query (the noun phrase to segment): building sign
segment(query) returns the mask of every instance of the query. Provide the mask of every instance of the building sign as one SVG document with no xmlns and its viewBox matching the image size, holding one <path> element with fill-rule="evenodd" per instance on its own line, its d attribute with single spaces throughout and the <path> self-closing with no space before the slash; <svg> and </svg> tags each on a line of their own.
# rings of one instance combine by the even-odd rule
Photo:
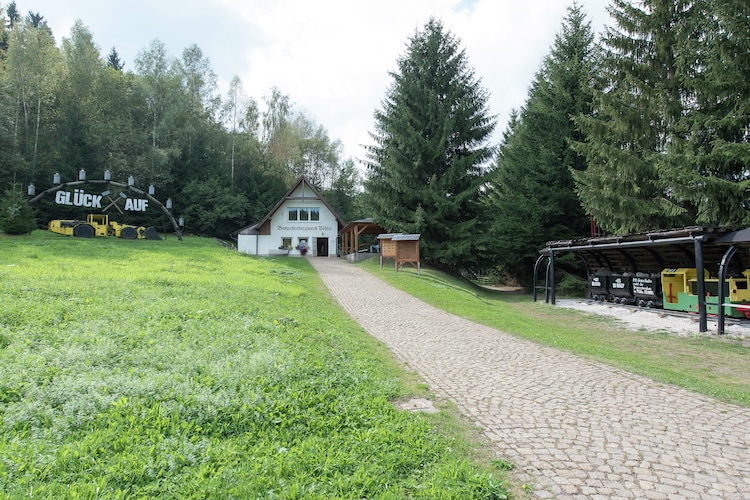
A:
<svg viewBox="0 0 750 500">
<path fill-rule="evenodd" d="M 80 189 L 75 189 L 73 193 L 64 191 L 56 191 L 55 200 L 56 204 L 90 208 L 102 208 L 102 195 L 89 194 Z M 147 210 L 148 206 L 148 199 L 125 198 L 124 210 L 129 211 L 138 211 L 143 212 Z"/>
<path fill-rule="evenodd" d="M 289 226 L 277 225 L 277 230 L 280 231 L 294 232 L 299 231 L 305 232 L 322 231 L 332 231 L 333 228 L 331 226 L 317 225 L 293 226 Z"/>
</svg>

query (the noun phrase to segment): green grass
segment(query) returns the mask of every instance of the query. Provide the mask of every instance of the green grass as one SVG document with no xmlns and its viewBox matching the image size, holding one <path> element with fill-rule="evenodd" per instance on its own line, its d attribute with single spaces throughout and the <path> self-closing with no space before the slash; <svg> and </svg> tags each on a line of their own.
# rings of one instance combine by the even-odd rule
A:
<svg viewBox="0 0 750 500">
<path fill-rule="evenodd" d="M 672 335 L 630 331 L 614 323 L 612 319 L 553 306 L 540 301 L 535 303 L 529 295 L 494 291 L 474 286 L 464 281 L 429 268 L 422 268 L 422 276 L 418 277 L 415 269 L 407 267 L 395 274 L 391 261 L 380 270 L 377 258 L 360 263 L 361 267 L 391 284 L 430 304 L 457 315 L 529 340 L 584 356 L 666 383 L 672 384 L 728 402 L 750 407 L 750 348 L 743 342 L 724 338 L 699 336 L 683 338 Z"/>
<path fill-rule="evenodd" d="M 399 411 L 390 402 L 414 392 L 414 384 L 382 347 L 340 310 L 305 259 L 252 259 L 207 240 L 127 241 L 111 238 L 75 239 L 40 231 L 24 237 L 0 237 L 0 497 L 17 498 L 506 498 L 502 467 L 476 463 L 472 445 L 446 423 L 446 411 L 437 416 Z"/>
</svg>

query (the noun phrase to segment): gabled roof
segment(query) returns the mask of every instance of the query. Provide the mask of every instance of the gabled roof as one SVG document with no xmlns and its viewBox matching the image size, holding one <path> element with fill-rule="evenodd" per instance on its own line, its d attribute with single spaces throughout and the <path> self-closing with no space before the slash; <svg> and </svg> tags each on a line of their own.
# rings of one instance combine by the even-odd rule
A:
<svg viewBox="0 0 750 500">
<path fill-rule="evenodd" d="M 256 223 L 238 230 L 235 234 L 239 234 L 248 235 L 257 234 L 257 229 L 263 225 L 267 221 L 269 221 L 286 200 L 300 200 L 292 196 L 297 189 L 302 185 L 306 190 L 308 188 L 314 196 L 308 197 L 306 195 L 304 199 L 315 199 L 321 201 L 324 205 L 335 217 L 338 223 L 339 228 L 344 227 L 344 222 L 342 218 L 322 196 L 312 183 L 306 177 L 301 176 L 265 217 Z"/>
<path fill-rule="evenodd" d="M 386 239 L 394 241 L 419 241 L 421 236 L 419 233 L 415 234 L 391 233 L 384 233 L 378 235 L 377 239 Z"/>
<path fill-rule="evenodd" d="M 362 234 L 373 235 L 382 233 L 385 229 L 374 221 L 372 218 L 366 218 L 353 221 L 349 223 L 339 231 L 339 235 L 352 230 L 356 231 L 357 234 L 362 235 Z"/>
</svg>

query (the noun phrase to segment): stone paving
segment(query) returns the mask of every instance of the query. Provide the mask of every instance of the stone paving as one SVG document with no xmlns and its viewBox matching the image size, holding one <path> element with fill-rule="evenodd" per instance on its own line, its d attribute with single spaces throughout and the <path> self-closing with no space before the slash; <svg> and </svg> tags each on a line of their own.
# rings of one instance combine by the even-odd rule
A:
<svg viewBox="0 0 750 500">
<path fill-rule="evenodd" d="M 539 498 L 571 499 L 576 498 L 606 499 L 633 498 L 671 499 L 750 498 L 750 409 L 730 405 L 527 341 L 438 310 L 394 288 L 342 259 L 310 258 L 311 263 L 344 309 L 372 335 L 386 344 L 397 358 L 422 377 L 437 396 L 453 401 L 466 416 L 480 426 L 499 456 L 516 464 L 517 478 L 531 485 L 531 494 Z"/>
</svg>

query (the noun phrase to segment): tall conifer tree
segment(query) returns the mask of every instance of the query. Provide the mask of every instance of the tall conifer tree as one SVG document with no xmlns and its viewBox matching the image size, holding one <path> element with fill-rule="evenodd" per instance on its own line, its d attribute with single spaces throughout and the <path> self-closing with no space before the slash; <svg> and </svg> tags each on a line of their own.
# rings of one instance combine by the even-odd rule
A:
<svg viewBox="0 0 750 500">
<path fill-rule="evenodd" d="M 495 125 L 494 117 L 488 114 L 488 95 L 470 67 L 466 55 L 453 35 L 446 31 L 440 21 L 431 18 L 409 41 L 405 55 L 398 60 L 398 71 L 391 73 L 393 82 L 382 103 L 382 109 L 375 113 L 375 131 L 371 134 L 376 144 L 368 148 L 368 178 L 365 184 L 367 209 L 376 220 L 392 232 L 422 233 L 422 251 L 425 258 L 433 263 L 457 270 L 477 266 L 486 252 L 487 237 L 481 195 L 486 180 L 485 163 L 492 157 L 493 149 L 486 143 Z"/>
<path fill-rule="evenodd" d="M 694 1 L 696 12 L 686 38 L 687 49 L 682 53 L 694 60 L 694 71 L 686 75 L 685 86 L 690 90 L 687 108 L 677 122 L 677 132 L 668 149 L 668 168 L 664 168 L 664 177 L 674 195 L 695 208 L 695 223 L 742 227 L 750 224 L 750 4 L 742 0 Z"/>
<path fill-rule="evenodd" d="M 636 5 L 629 0 L 613 0 L 609 11 L 616 25 L 607 29 L 602 41 L 605 48 L 601 69 L 604 86 L 595 96 L 595 114 L 578 116 L 577 122 L 586 136 L 586 140 L 575 144 L 575 149 L 587 158 L 588 170 L 574 172 L 578 192 L 584 208 L 606 231 L 622 233 L 682 225 L 691 220 L 691 207 L 678 198 L 665 180 L 664 171 L 667 166 L 666 151 L 675 136 L 675 127 L 690 99 L 685 86 L 685 77 L 694 71 L 694 61 L 686 51 L 686 39 L 696 15 L 695 3 L 687 0 L 643 0 Z"/>
<path fill-rule="evenodd" d="M 590 89 L 594 65 L 594 34 L 580 6 L 574 5 L 569 8 L 561 30 L 556 36 L 550 52 L 545 58 L 530 88 L 525 107 L 513 115 L 510 126 L 501 144 L 489 198 L 493 222 L 492 232 L 494 245 L 501 266 L 525 283 L 529 281 L 539 249 L 547 241 L 587 235 L 589 224 L 575 192 L 571 170 L 584 170 L 585 160 L 569 148 L 569 141 L 580 139 L 571 118 L 577 115 L 590 113 L 591 95 Z"/>
</svg>

